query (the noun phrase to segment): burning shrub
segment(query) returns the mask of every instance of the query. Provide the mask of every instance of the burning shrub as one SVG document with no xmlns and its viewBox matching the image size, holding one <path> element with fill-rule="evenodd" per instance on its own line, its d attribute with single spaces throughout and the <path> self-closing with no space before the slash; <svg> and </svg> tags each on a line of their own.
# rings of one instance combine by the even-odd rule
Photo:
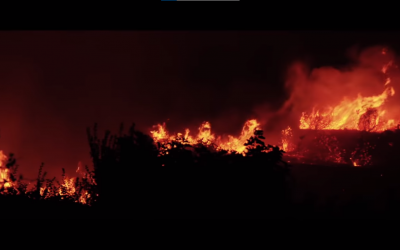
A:
<svg viewBox="0 0 400 250">
<path fill-rule="evenodd" d="M 38 176 L 36 182 L 33 187 L 29 188 L 29 183 L 23 180 L 22 174 L 18 179 L 16 177 L 18 166 L 12 153 L 7 157 L 1 152 L 2 157 L 0 162 L 1 166 L 0 170 L 3 181 L 0 190 L 0 204 L 3 208 L 7 208 L 16 213 L 23 212 L 23 216 L 34 218 L 42 217 L 53 218 L 62 214 L 67 217 L 70 215 L 74 217 L 78 216 L 82 216 L 87 218 L 88 214 L 84 213 L 82 204 L 90 205 L 94 202 L 90 194 L 94 194 L 91 189 L 95 184 L 90 177 L 88 168 L 86 168 L 87 173 L 83 174 L 83 179 L 67 178 L 63 169 L 63 181 L 57 185 L 54 184 L 56 178 L 46 179 L 46 172 L 42 172 L 44 164 L 40 165 Z M 62 204 L 57 202 L 63 200 Z"/>
</svg>

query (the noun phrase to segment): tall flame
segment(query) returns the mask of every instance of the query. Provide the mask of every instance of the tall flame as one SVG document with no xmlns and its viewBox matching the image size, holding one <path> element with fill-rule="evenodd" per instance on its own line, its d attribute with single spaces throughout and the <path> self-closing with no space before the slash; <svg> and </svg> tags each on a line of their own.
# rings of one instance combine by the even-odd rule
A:
<svg viewBox="0 0 400 250">
<path fill-rule="evenodd" d="M 382 131 L 393 128 L 395 125 L 395 119 L 388 119 L 386 112 L 383 108 L 383 104 L 387 101 L 388 98 L 393 96 L 396 93 L 391 85 L 390 87 L 391 79 L 387 76 L 384 86 L 384 91 L 379 95 L 367 97 L 364 97 L 359 94 L 357 98 L 353 100 L 346 99 L 345 97 L 339 105 L 332 107 L 327 107 L 324 111 L 313 109 L 310 115 L 303 111 L 300 121 L 300 129 L 333 130 L 349 129 L 354 130 L 377 131 Z M 393 65 L 393 61 L 391 61 L 382 67 L 382 72 L 385 76 L 389 67 Z"/>
</svg>

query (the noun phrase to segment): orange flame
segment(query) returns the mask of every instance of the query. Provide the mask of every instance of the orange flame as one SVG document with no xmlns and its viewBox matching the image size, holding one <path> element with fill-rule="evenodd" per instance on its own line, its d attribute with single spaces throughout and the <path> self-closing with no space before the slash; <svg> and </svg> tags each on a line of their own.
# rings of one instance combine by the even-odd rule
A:
<svg viewBox="0 0 400 250">
<path fill-rule="evenodd" d="M 287 129 L 282 130 L 282 150 L 286 152 L 289 152 L 293 150 L 293 148 L 291 144 L 291 140 L 293 136 L 292 131 L 293 130 L 289 127 L 285 128 Z"/>
<path fill-rule="evenodd" d="M 345 97 L 339 105 L 332 107 L 328 107 L 323 111 L 313 109 L 310 114 L 303 112 L 300 121 L 299 129 L 333 130 L 339 130 L 343 129 L 373 131 L 383 131 L 394 128 L 395 124 L 395 120 L 386 118 L 386 112 L 383 108 L 383 105 L 389 97 L 392 97 L 395 93 L 394 88 L 390 85 L 391 81 L 388 76 L 384 85 L 385 88 L 382 94 L 375 96 L 367 97 L 363 97 L 359 94 L 357 98 L 353 100 L 346 99 Z M 389 63 L 384 65 L 381 73 L 386 74 L 388 68 L 394 64 L 391 60 Z"/>
<path fill-rule="evenodd" d="M 0 150 L 0 187 L 8 188 L 11 187 L 10 175 L 9 171 L 10 170 L 5 167 L 6 160 L 9 158 L 2 152 L 4 151 Z"/>
<path fill-rule="evenodd" d="M 61 196 L 61 200 L 65 197 L 77 197 L 75 201 L 84 204 L 88 204 L 88 200 L 91 196 L 87 190 L 81 190 L 79 194 L 77 193 L 76 184 L 76 177 L 69 177 L 65 176 L 63 179 L 61 184 L 57 187 L 50 187 L 45 182 L 41 188 L 40 186 L 39 192 L 41 196 L 45 199 L 50 198 L 55 195 Z M 8 193 L 10 188 L 11 189 L 16 187 L 16 183 L 13 183 L 10 179 L 10 174 L 9 170 L 4 166 L 5 162 L 8 158 L 0 149 L 0 176 L 1 180 L 0 182 L 0 186 L 6 189 L 1 193 Z M 81 175 L 81 179 L 86 179 L 91 185 L 96 185 L 94 179 L 87 173 L 82 170 L 82 165 L 79 161 L 76 172 Z M 52 193 L 52 188 L 56 188 L 55 193 Z M 21 193 L 16 189 L 18 194 Z M 28 193 L 29 189 L 25 192 Z"/>
<path fill-rule="evenodd" d="M 190 144 L 193 145 L 199 142 L 208 145 L 214 143 L 219 150 L 225 150 L 229 152 L 233 152 L 244 153 L 246 148 L 244 145 L 250 137 L 254 135 L 254 131 L 259 128 L 260 124 L 254 119 L 247 121 L 244 125 L 241 132 L 240 136 L 236 137 L 229 135 L 227 139 L 224 140 L 219 137 L 217 139 L 211 131 L 211 124 L 208 122 L 203 122 L 199 128 L 199 132 L 194 138 L 189 135 L 189 129 L 185 129 L 185 134 L 183 138 Z M 182 133 L 178 133 L 177 136 L 170 136 L 167 131 L 164 122 L 163 126 L 159 124 L 153 127 L 157 129 L 150 132 L 152 135 L 155 142 L 167 141 L 171 140 L 175 140 L 182 136 Z"/>
</svg>

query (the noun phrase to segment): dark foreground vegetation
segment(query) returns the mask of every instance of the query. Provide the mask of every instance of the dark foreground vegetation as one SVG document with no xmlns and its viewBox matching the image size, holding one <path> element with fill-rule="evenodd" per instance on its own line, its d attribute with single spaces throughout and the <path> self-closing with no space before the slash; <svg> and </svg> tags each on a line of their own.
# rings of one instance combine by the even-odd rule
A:
<svg viewBox="0 0 400 250">
<path fill-rule="evenodd" d="M 342 167 L 330 167 L 299 165 L 290 166 L 282 160 L 284 152 L 275 147 L 265 144 L 262 130 L 256 130 L 254 135 L 246 145 L 249 152 L 246 157 L 217 150 L 214 144 L 199 141 L 197 145 L 190 145 L 182 138 L 164 143 L 154 143 L 151 137 L 137 130 L 133 126 L 125 133 L 121 125 L 120 133 L 113 135 L 108 130 L 103 137 L 99 138 L 96 127 L 87 130 L 94 170 L 87 169 L 87 176 L 77 181 L 75 194 L 66 196 L 67 190 L 60 189 L 61 195 L 54 187 L 63 184 L 54 179 L 47 179 L 41 168 L 34 188 L 28 191 L 21 178 L 16 178 L 15 160 L 11 156 L 7 165 L 12 173 L 13 188 L 9 189 L 0 196 L 0 209 L 11 218 L 127 218 L 146 219 L 169 218 L 395 218 L 400 212 L 400 189 L 397 185 L 400 175 L 400 171 L 394 170 Z M 83 191 L 89 193 L 87 206 L 76 202 Z M 45 187 L 44 193 L 39 191 Z M 89 181 L 93 179 L 96 185 Z"/>
<path fill-rule="evenodd" d="M 122 127 L 119 135 L 112 136 L 107 132 L 104 138 L 100 140 L 96 134 L 96 128 L 88 132 L 99 196 L 96 202 L 99 212 L 105 216 L 126 216 L 140 218 L 223 218 L 270 217 L 279 216 L 285 205 L 286 192 L 285 179 L 289 172 L 287 164 L 282 161 L 282 151 L 277 148 L 264 144 L 262 131 L 256 131 L 254 137 L 248 142 L 249 156 L 244 157 L 240 154 L 229 154 L 223 151 L 217 151 L 214 145 L 200 142 L 192 147 L 182 138 L 165 143 L 154 143 L 150 137 L 136 130 L 133 125 L 127 134 L 123 134 Z M 269 149 L 268 153 L 261 152 Z"/>
</svg>

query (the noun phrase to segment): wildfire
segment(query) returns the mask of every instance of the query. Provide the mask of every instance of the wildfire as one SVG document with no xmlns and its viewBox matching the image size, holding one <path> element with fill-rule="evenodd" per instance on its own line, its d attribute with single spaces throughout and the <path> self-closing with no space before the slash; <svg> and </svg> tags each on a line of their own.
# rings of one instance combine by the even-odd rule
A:
<svg viewBox="0 0 400 250">
<path fill-rule="evenodd" d="M 1 149 L 0 151 L 0 187 L 8 188 L 11 187 L 10 175 L 9 170 L 10 169 L 6 168 L 5 163 L 8 158 Z"/>
<path fill-rule="evenodd" d="M 384 131 L 395 127 L 395 119 L 387 119 L 387 112 L 383 109 L 383 105 L 389 97 L 392 97 L 395 93 L 394 89 L 391 85 L 390 87 L 391 79 L 387 77 L 384 85 L 385 89 L 380 95 L 364 97 L 359 94 L 357 98 L 353 100 L 346 99 L 345 97 L 339 105 L 332 107 L 328 107 L 323 111 L 313 109 L 310 114 L 303 112 L 300 121 L 300 129 L 331 130 L 339 130 L 343 129 L 356 130 L 360 130 L 372 132 Z M 393 66 L 393 62 L 391 61 L 382 67 L 382 72 L 386 77 L 386 73 L 389 67 Z M 386 52 L 383 49 L 383 54 Z"/>
<path fill-rule="evenodd" d="M 48 182 L 44 182 L 39 189 L 40 196 L 41 196 L 45 199 L 51 198 L 55 196 L 60 196 L 62 200 L 67 197 L 74 199 L 76 203 L 77 202 L 84 204 L 88 204 L 88 200 L 90 196 L 89 192 L 83 188 L 77 189 L 77 178 L 67 176 L 63 175 L 63 179 L 59 186 L 53 186 Z M 17 192 L 17 194 L 21 194 L 17 187 L 20 183 L 11 180 L 10 171 L 5 165 L 6 160 L 7 161 L 8 157 L 0 149 L 0 187 L 5 189 L 0 193 L 4 194 L 9 193 L 11 189 L 15 189 Z M 91 185 L 96 185 L 94 179 L 86 172 L 82 171 L 82 165 L 79 161 L 78 166 L 76 171 L 82 179 L 86 180 Z M 25 193 L 28 194 L 32 190 L 26 190 Z"/>
<path fill-rule="evenodd" d="M 239 137 L 235 137 L 230 135 L 228 136 L 228 140 L 219 144 L 219 147 L 224 150 L 231 151 L 235 151 L 239 153 L 245 153 L 245 151 L 246 147 L 244 145 L 249 138 L 254 135 L 254 131 L 259 128 L 260 124 L 254 119 L 250 120 L 248 120 L 245 124 L 242 129 L 241 135 Z"/>
<path fill-rule="evenodd" d="M 259 128 L 260 125 L 257 120 L 251 119 L 246 122 L 243 127 L 240 136 L 236 137 L 229 135 L 227 139 L 223 139 L 220 137 L 216 137 L 211 131 L 211 124 L 208 122 L 203 122 L 199 128 L 198 134 L 194 138 L 188 134 L 190 133 L 189 129 L 185 129 L 185 134 L 182 139 L 182 133 L 179 133 L 175 136 L 171 136 L 166 129 L 165 124 L 161 125 L 159 124 L 153 127 L 157 129 L 150 132 L 152 135 L 155 142 L 166 142 L 171 140 L 184 139 L 184 143 L 193 145 L 199 143 L 207 145 L 215 144 L 217 149 L 225 150 L 229 152 L 233 152 L 233 151 L 244 154 L 246 148 L 244 145 L 250 137 L 254 135 L 254 131 Z"/>
<path fill-rule="evenodd" d="M 374 96 L 363 96 L 359 93 L 357 98 L 351 99 L 344 97 L 339 104 L 326 107 L 322 109 L 313 108 L 309 113 L 303 112 L 299 120 L 299 128 L 303 130 L 307 129 L 318 130 L 341 130 L 346 129 L 373 132 L 380 132 L 395 128 L 399 121 L 390 116 L 384 106 L 388 99 L 395 95 L 395 91 L 391 83 L 391 79 L 387 74 L 389 67 L 395 67 L 393 60 L 382 66 L 381 72 L 385 77 L 382 93 Z M 171 147 L 170 141 L 179 141 L 184 144 L 195 145 L 200 143 L 204 145 L 214 145 L 216 150 L 224 150 L 231 153 L 236 152 L 245 155 L 246 151 L 245 143 L 253 136 L 255 131 L 260 129 L 260 124 L 255 118 L 246 121 L 239 136 L 230 135 L 225 138 L 217 137 L 213 134 L 210 122 L 206 121 L 201 124 L 196 135 L 191 135 L 189 128 L 185 129 L 184 133 L 170 134 L 166 128 L 166 123 L 156 125 L 150 133 L 157 144 L 166 145 L 162 150 L 161 154 L 167 154 Z M 323 134 L 315 137 L 317 148 L 329 153 L 320 157 L 315 151 L 311 152 L 313 158 L 321 158 L 326 161 L 351 164 L 355 167 L 365 166 L 371 163 L 370 151 L 374 148 L 367 143 L 358 146 L 345 160 L 345 151 L 339 148 L 337 137 Z M 86 205 L 91 197 L 89 191 L 79 185 L 78 177 L 69 177 L 64 175 L 60 184 L 56 187 L 44 183 L 39 190 L 40 195 L 46 199 L 57 196 L 62 199 L 71 198 L 78 202 Z M 15 187 L 16 183 L 12 181 L 10 170 L 6 165 L 8 158 L 0 149 L 0 187 L 6 191 Z M 292 156 L 298 156 L 298 145 L 294 145 L 292 128 L 288 126 L 281 131 L 281 149 L 286 152 L 293 153 Z M 83 171 L 83 165 L 79 162 L 76 172 L 82 179 L 87 181 L 92 185 L 97 185 L 89 174 Z M 382 54 L 387 54 L 386 50 L 382 50 Z"/>
<path fill-rule="evenodd" d="M 164 122 L 163 125 L 158 124 L 157 126 L 157 130 L 151 131 L 152 136 L 153 134 L 153 138 L 156 142 L 159 141 L 164 140 L 169 138 L 168 135 L 167 131 L 165 127 L 166 126 Z"/>
<path fill-rule="evenodd" d="M 199 132 L 197 138 L 197 140 L 203 143 L 210 144 L 213 140 L 214 142 L 215 137 L 212 133 L 211 135 L 211 124 L 208 122 L 204 122 L 199 128 Z M 189 133 L 188 129 L 185 130 Z"/>
<path fill-rule="evenodd" d="M 346 129 L 372 131 L 384 131 L 394 126 L 394 119 L 386 120 L 384 119 L 385 111 L 380 109 L 388 97 L 394 95 L 394 90 L 391 86 L 380 95 L 369 97 L 362 97 L 361 95 L 356 99 L 352 101 L 344 99 L 339 105 L 329 109 L 326 112 L 314 111 L 310 114 L 303 113 L 300 119 L 300 129 L 314 129 L 331 130 Z"/>
<path fill-rule="evenodd" d="M 293 149 L 291 144 L 291 140 L 293 136 L 292 129 L 289 127 L 287 127 L 287 129 L 282 130 L 282 150 L 286 152 L 288 152 L 292 150 Z"/>
</svg>

